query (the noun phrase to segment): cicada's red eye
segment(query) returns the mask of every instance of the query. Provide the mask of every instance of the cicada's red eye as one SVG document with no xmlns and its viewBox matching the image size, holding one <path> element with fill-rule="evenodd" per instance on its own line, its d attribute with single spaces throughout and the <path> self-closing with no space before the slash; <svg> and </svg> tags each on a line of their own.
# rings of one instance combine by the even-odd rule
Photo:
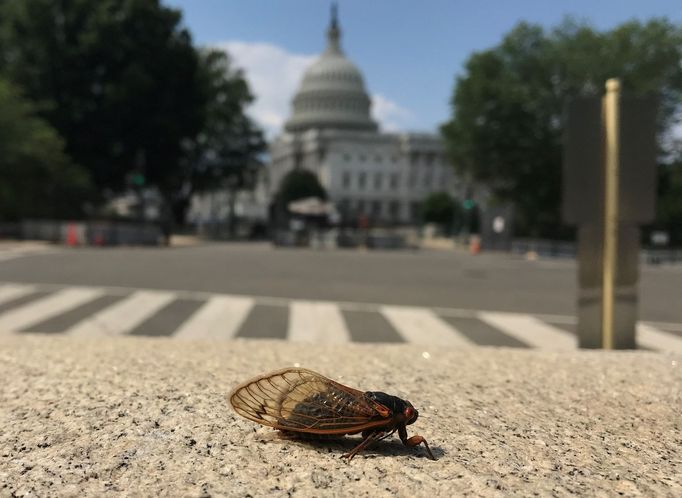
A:
<svg viewBox="0 0 682 498">
<path fill-rule="evenodd" d="M 404 411 L 404 416 L 406 420 L 406 421 L 410 421 L 414 416 L 414 408 L 410 406 L 411 407 L 407 407 Z"/>
</svg>

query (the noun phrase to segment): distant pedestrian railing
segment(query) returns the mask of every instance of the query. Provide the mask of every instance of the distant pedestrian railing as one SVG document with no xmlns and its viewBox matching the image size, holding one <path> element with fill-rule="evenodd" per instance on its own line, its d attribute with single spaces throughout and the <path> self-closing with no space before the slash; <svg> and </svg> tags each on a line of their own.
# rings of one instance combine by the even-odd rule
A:
<svg viewBox="0 0 682 498">
<path fill-rule="evenodd" d="M 89 245 L 94 246 L 137 245 L 160 245 L 165 242 L 161 229 L 158 225 L 151 223 L 137 223 L 121 221 L 71 221 L 49 220 L 26 220 L 21 223 L 21 238 L 28 240 L 41 240 L 73 246 Z"/>
<path fill-rule="evenodd" d="M 319 249 L 346 248 L 354 248 L 363 247 L 369 249 L 404 249 L 416 247 L 409 233 L 400 230 L 374 229 L 369 230 L 355 229 L 314 229 L 292 230 L 281 229 L 273 232 L 272 237 L 273 245 L 281 247 L 309 247 Z"/>
<path fill-rule="evenodd" d="M 541 257 L 575 258 L 576 254 L 576 243 L 568 241 L 559 241 L 544 239 L 514 239 L 511 243 L 511 247 L 510 252 L 517 254 L 521 254 L 526 255 L 531 253 Z"/>
<path fill-rule="evenodd" d="M 575 258 L 576 254 L 576 243 L 565 241 L 556 241 L 545 239 L 516 239 L 512 241 L 510 252 L 516 254 L 527 255 L 531 254 L 538 257 Z M 653 264 L 682 264 L 682 248 L 665 248 L 647 247 L 640 250 L 640 259 L 642 263 Z"/>
<path fill-rule="evenodd" d="M 641 251 L 641 262 L 651 264 L 682 264 L 682 249 L 670 248 L 648 248 Z"/>
<path fill-rule="evenodd" d="M 21 223 L 15 222 L 5 222 L 0 224 L 0 239 L 22 239 L 22 228 Z"/>
</svg>

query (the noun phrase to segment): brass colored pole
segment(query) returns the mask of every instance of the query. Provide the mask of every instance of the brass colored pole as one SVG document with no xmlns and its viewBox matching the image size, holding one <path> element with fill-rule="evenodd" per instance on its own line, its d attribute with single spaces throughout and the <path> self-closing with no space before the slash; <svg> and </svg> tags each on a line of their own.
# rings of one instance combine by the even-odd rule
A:
<svg viewBox="0 0 682 498">
<path fill-rule="evenodd" d="M 619 162 L 619 123 L 620 83 L 619 79 L 609 79 L 606 83 L 606 94 L 603 101 L 605 132 L 605 185 L 603 255 L 602 304 L 602 348 L 607 349 L 613 349 L 614 341 L 614 295 L 617 258 L 618 230 Z"/>
</svg>

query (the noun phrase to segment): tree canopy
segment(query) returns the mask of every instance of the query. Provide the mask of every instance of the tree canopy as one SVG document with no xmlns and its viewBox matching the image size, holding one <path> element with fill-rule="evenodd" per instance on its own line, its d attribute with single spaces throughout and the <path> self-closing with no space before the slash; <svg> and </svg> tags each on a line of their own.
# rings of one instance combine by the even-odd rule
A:
<svg viewBox="0 0 682 498">
<path fill-rule="evenodd" d="M 200 50 L 199 71 L 199 83 L 204 103 L 203 114 L 204 120 L 201 132 L 192 140 L 185 144 L 188 163 L 194 190 L 204 190 L 226 182 L 228 188 L 239 188 L 248 187 L 253 175 L 250 174 L 256 161 L 253 160 L 265 150 L 265 141 L 262 132 L 246 114 L 246 108 L 254 99 L 241 70 L 234 68 L 228 54 L 220 50 L 212 49 Z"/>
<path fill-rule="evenodd" d="M 47 0 L 3 0 L 0 4 L 0 73 L 23 90 L 27 98 L 35 102 L 37 111 L 64 138 L 66 154 L 87 170 L 98 193 L 117 193 L 127 188 L 134 176 L 136 183 L 158 188 L 167 200 L 173 202 L 178 220 L 182 218 L 188 197 L 196 187 L 205 187 L 216 176 L 204 175 L 208 168 L 220 178 L 232 175 L 238 164 L 248 164 L 263 147 L 260 132 L 244 113 L 252 98 L 242 74 L 231 67 L 227 55 L 216 51 L 202 52 L 194 46 L 190 34 L 183 25 L 180 11 L 163 6 L 159 0 L 72 0 L 66 3 Z"/>
<path fill-rule="evenodd" d="M 310 197 L 316 197 L 322 199 L 326 199 L 327 195 L 326 191 L 319 181 L 317 175 L 308 170 L 302 169 L 295 169 L 286 174 L 281 181 L 276 197 L 276 202 L 285 209 L 290 202 Z"/>
<path fill-rule="evenodd" d="M 201 110 L 196 101 L 198 59 L 189 34 L 180 24 L 180 12 L 160 6 L 157 0 L 120 0 L 54 2 L 50 0 L 7 0 L 3 17 L 2 35 L 4 52 L 0 69 L 15 83 L 21 86 L 28 97 L 37 102 L 42 114 L 65 137 L 68 155 L 89 170 L 97 187 L 118 190 L 124 186 L 127 173 L 139 168 L 152 184 L 160 180 L 177 165 L 182 140 L 195 136 L 201 126 Z"/>
<path fill-rule="evenodd" d="M 461 226 L 463 215 L 461 205 L 446 192 L 436 192 L 429 195 L 425 200 L 422 206 L 422 218 L 424 222 L 438 224 L 448 231 L 453 228 L 454 222 Z"/>
<path fill-rule="evenodd" d="M 0 219 L 7 221 L 15 221 L 25 217 L 79 217 L 90 190 L 87 173 L 72 163 L 64 152 L 64 144 L 56 132 L 42 119 L 37 117 L 33 104 L 21 96 L 18 90 L 0 78 Z"/>
<path fill-rule="evenodd" d="M 546 30 L 536 25 L 521 22 L 494 48 L 473 54 L 466 63 L 464 73 L 457 78 L 452 100 L 452 117 L 442 128 L 449 154 L 461 173 L 490 187 L 494 196 L 503 201 L 511 201 L 516 207 L 517 231 L 523 234 L 559 237 L 563 230 L 560 217 L 563 110 L 566 99 L 575 96 L 601 95 L 607 78 L 620 77 L 626 94 L 657 94 L 662 102 L 659 122 L 661 157 L 667 157 L 671 127 L 679 119 L 682 106 L 682 28 L 665 20 L 654 20 L 644 23 L 633 21 L 607 32 L 599 32 L 586 24 L 568 20 L 554 30 Z"/>
<path fill-rule="evenodd" d="M 656 222 L 649 228 L 657 230 L 664 230 L 668 232 L 670 239 L 670 243 L 678 246 L 682 244 L 682 153 L 677 161 L 671 164 L 662 166 L 659 171 L 659 184 L 658 193 L 659 199 L 657 205 Z"/>
</svg>

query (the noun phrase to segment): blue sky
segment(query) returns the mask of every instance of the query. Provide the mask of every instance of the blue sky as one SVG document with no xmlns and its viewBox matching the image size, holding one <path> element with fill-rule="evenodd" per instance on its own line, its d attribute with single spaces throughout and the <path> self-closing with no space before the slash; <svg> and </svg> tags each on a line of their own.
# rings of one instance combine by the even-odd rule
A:
<svg viewBox="0 0 682 498">
<path fill-rule="evenodd" d="M 348 57 L 356 63 L 364 74 L 368 90 L 373 96 L 375 116 L 385 129 L 398 130 L 432 131 L 448 117 L 450 100 L 456 75 L 461 73 L 463 64 L 471 53 L 494 46 L 518 22 L 524 20 L 550 28 L 558 24 L 567 15 L 586 20 L 598 29 L 608 29 L 628 20 L 664 17 L 682 24 L 682 0 L 339 0 L 340 21 L 343 32 L 342 44 Z M 182 9 L 186 24 L 199 44 L 223 47 L 230 52 L 238 65 L 244 69 L 258 100 L 250 112 L 272 136 L 289 113 L 289 101 L 305 68 L 324 47 L 324 34 L 329 18 L 330 0 L 164 0 L 164 4 Z"/>
</svg>

